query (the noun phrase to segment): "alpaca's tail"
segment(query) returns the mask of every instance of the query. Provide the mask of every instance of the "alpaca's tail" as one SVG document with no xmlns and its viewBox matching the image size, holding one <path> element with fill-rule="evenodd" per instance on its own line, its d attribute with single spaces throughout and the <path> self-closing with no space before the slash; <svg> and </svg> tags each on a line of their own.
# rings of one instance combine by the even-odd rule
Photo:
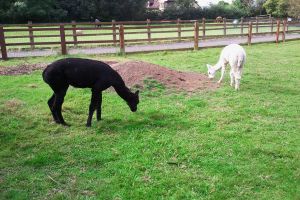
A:
<svg viewBox="0 0 300 200">
<path fill-rule="evenodd" d="M 240 57 L 239 59 L 238 57 L 237 65 L 238 69 L 242 69 L 245 62 L 245 58 L 244 57 Z"/>
<path fill-rule="evenodd" d="M 49 66 L 49 64 L 44 70 L 42 74 L 42 75 L 44 82 L 48 83 L 46 73 Z"/>
</svg>

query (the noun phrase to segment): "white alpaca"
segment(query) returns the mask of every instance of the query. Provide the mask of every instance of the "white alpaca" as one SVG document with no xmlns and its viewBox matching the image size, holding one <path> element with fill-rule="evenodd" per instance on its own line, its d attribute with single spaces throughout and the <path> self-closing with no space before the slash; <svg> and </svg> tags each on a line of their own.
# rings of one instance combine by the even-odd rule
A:
<svg viewBox="0 0 300 200">
<path fill-rule="evenodd" d="M 221 69 L 221 76 L 219 81 L 218 82 L 219 84 L 223 80 L 225 72 L 225 68 L 228 63 L 230 64 L 231 68 L 230 73 L 231 81 L 230 85 L 233 86 L 235 83 L 235 89 L 238 90 L 240 85 L 241 76 L 242 76 L 243 65 L 245 64 L 246 58 L 246 53 L 244 49 L 240 45 L 236 44 L 231 44 L 227 46 L 222 50 L 218 63 L 216 65 L 212 66 L 208 64 L 207 63 L 208 73 L 208 77 L 213 79 L 217 70 Z"/>
<path fill-rule="evenodd" d="M 77 30 L 76 31 L 76 35 L 83 35 L 83 30 L 79 30 L 81 29 Z"/>
</svg>

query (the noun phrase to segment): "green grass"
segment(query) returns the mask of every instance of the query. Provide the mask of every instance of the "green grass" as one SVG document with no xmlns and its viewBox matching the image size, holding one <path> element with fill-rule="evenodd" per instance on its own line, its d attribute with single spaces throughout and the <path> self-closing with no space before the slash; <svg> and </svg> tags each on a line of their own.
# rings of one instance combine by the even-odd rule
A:
<svg viewBox="0 0 300 200">
<path fill-rule="evenodd" d="M 300 199 L 300 194 L 300 114 L 300 69 L 299 40 L 282 44 L 262 44 L 245 47 L 248 57 L 240 92 L 236 92 L 229 87 L 228 72 L 224 84 L 216 91 L 193 93 L 195 94 L 172 93 L 159 84 L 148 80 L 148 88 L 141 92 L 140 103 L 137 113 L 131 113 L 126 104 L 112 91 L 105 92 L 103 102 L 103 121 L 99 122 L 93 121 L 92 128 L 85 128 L 90 94 L 88 89 L 69 89 L 63 108 L 64 118 L 73 126 L 66 128 L 53 123 L 46 102 L 51 94 L 51 90 L 42 80 L 40 70 L 30 75 L 14 76 L 0 76 L 0 199 L 267 199 Z M 136 54 L 125 57 L 114 57 L 90 56 L 90 58 L 105 60 L 142 60 L 180 70 L 188 71 L 205 72 L 205 64 L 216 62 L 220 52 L 220 48 L 195 51 L 163 52 L 144 54 Z M 1 65 L 9 66 L 26 62 L 32 63 L 53 61 L 60 57 L 13 59 L 6 62 L 1 61 Z M 152 91 L 157 85 L 160 89 Z"/>
</svg>

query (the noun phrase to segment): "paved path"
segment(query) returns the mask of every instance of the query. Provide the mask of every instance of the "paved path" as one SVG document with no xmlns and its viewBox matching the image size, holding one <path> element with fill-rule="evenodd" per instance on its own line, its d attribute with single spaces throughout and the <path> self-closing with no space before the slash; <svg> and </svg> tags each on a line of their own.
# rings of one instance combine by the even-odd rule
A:
<svg viewBox="0 0 300 200">
<path fill-rule="evenodd" d="M 189 49 L 193 49 L 193 42 L 183 42 L 179 43 L 159 44 L 147 45 L 143 45 L 127 46 L 125 49 L 126 53 L 141 52 L 161 51 L 166 50 L 174 50 Z M 247 37 L 238 37 L 234 38 L 225 38 L 205 40 L 199 40 L 199 48 L 215 47 L 220 46 L 225 46 L 232 43 L 245 44 L 247 43 Z M 119 52 L 119 47 L 98 47 L 86 49 L 82 48 L 74 49 L 69 49 L 68 52 L 70 54 L 114 54 Z M 41 56 L 57 55 L 59 52 L 50 49 L 48 50 L 42 50 L 20 51 L 12 51 L 8 52 L 8 58 L 18 57 Z M 263 36 L 256 36 L 252 38 L 252 43 L 273 42 L 275 41 L 275 35 L 265 35 Z M 286 34 L 286 40 L 300 39 L 300 34 Z"/>
</svg>

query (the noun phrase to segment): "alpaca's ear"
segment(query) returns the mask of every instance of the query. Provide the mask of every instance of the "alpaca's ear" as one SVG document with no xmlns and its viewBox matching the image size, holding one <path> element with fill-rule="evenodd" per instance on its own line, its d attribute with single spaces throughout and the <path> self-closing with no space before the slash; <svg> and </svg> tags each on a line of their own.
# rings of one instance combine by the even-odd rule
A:
<svg viewBox="0 0 300 200">
<path fill-rule="evenodd" d="M 134 93 L 137 95 L 139 95 L 139 90 L 138 90 Z"/>
<path fill-rule="evenodd" d="M 207 68 L 210 69 L 212 66 L 209 64 L 207 64 Z"/>
</svg>

